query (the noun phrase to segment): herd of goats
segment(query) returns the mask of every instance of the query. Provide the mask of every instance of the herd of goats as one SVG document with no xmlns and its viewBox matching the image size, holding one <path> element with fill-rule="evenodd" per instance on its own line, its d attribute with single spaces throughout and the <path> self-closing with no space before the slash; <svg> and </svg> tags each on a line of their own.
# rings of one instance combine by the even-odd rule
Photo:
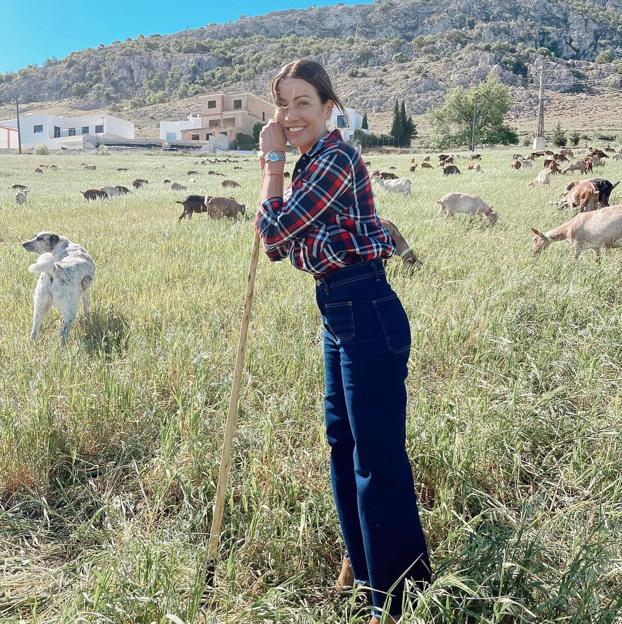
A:
<svg viewBox="0 0 622 624">
<path fill-rule="evenodd" d="M 533 253 L 538 253 L 555 240 L 567 240 L 573 245 L 576 258 L 584 249 L 594 248 L 598 259 L 600 248 L 622 246 L 622 206 L 609 206 L 610 195 L 619 182 L 614 184 L 603 177 L 571 181 L 565 187 L 559 202 L 559 208 L 578 208 L 578 214 L 555 230 L 544 232 L 534 229 Z M 622 160 L 622 152 L 607 146 L 603 149 L 591 148 L 579 157 L 572 149 L 533 151 L 527 157 L 517 153 L 512 156 L 511 168 L 515 170 L 533 169 L 538 158 L 545 158 L 541 169 L 530 185 L 545 187 L 550 184 L 551 176 L 577 172 L 583 174 L 593 173 L 594 168 L 603 167 L 607 159 Z M 203 195 L 189 195 L 182 201 L 176 201 L 184 207 L 179 220 L 192 217 L 193 213 L 205 213 L 212 218 L 236 217 L 245 214 L 246 208 L 232 197 Z M 494 225 L 498 219 L 498 213 L 479 196 L 466 193 L 448 193 L 438 201 L 439 213 L 451 217 L 459 213 L 470 215 L 483 215 Z M 391 171 L 374 170 L 370 175 L 372 182 L 385 191 L 411 195 L 412 180 L 401 178 Z M 132 192 L 127 186 L 116 185 L 89 189 L 80 192 L 87 201 L 102 200 Z M 398 253 L 406 263 L 415 264 L 419 261 L 392 222 L 382 219 L 397 243 Z M 460 156 L 440 153 L 438 167 L 444 175 L 459 175 L 461 171 L 455 162 Z M 15 184 L 11 187 L 16 191 L 15 202 L 21 206 L 27 202 L 29 188 L 22 184 Z M 434 169 L 430 155 L 418 162 L 414 157 L 410 163 L 410 172 L 414 173 L 417 169 Z M 214 170 L 208 170 L 206 174 L 225 178 L 220 182 L 223 189 L 240 187 L 239 183 Z M 483 174 L 480 154 L 471 154 L 466 169 Z M 187 185 L 165 178 L 164 183 L 173 191 L 187 191 Z M 200 160 L 203 165 L 214 163 L 240 163 L 240 159 L 226 159 Z M 146 179 L 137 178 L 130 184 L 135 191 L 150 183 Z M 52 170 L 58 170 L 57 164 L 37 166 L 35 173 L 41 175 L 46 167 Z M 195 182 L 199 171 L 189 169 L 190 182 Z M 95 170 L 97 165 L 81 164 L 85 170 Z M 128 172 L 128 167 L 117 167 L 118 172 Z M 366 165 L 371 169 L 371 163 L 366 160 Z M 232 169 L 242 169 L 236 164 Z"/>
</svg>

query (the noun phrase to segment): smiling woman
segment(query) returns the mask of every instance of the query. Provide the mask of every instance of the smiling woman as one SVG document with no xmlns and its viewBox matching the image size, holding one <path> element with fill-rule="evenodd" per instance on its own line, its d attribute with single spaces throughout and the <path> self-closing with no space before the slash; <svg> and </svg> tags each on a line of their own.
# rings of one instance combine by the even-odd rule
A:
<svg viewBox="0 0 622 624">
<path fill-rule="evenodd" d="M 421 587 L 430 580 L 430 561 L 419 517 L 411 468 L 405 447 L 406 389 L 405 385 L 411 341 L 408 319 L 399 299 L 386 280 L 382 259 L 395 254 L 395 244 L 376 214 L 368 173 L 357 150 L 343 141 L 339 129 L 329 133 L 325 127 L 335 105 L 344 111 L 324 68 L 314 61 L 300 60 L 286 65 L 272 81 L 272 93 L 277 106 L 275 117 L 262 129 L 260 140 L 263 180 L 256 226 L 269 259 L 276 261 L 289 257 L 295 267 L 315 275 L 316 297 L 324 329 L 325 407 L 326 434 L 331 450 L 331 477 L 334 498 L 347 552 L 337 583 L 338 590 L 350 589 L 356 583 L 372 591 L 372 624 L 379 624 L 384 612 L 388 623 L 402 613 L 405 577 Z M 297 148 L 300 155 L 293 172 L 292 183 L 284 197 L 283 191 L 286 141 Z"/>
</svg>

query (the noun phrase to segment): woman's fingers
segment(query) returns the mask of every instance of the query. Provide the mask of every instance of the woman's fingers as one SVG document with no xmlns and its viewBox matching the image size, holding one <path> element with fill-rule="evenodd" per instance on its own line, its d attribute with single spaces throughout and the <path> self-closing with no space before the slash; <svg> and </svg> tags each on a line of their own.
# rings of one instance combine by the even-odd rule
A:
<svg viewBox="0 0 622 624">
<path fill-rule="evenodd" d="M 286 141 L 284 132 L 282 127 L 276 120 L 269 120 L 260 133 L 260 150 L 265 154 L 271 151 L 277 151 L 275 150 L 285 151 Z"/>
</svg>

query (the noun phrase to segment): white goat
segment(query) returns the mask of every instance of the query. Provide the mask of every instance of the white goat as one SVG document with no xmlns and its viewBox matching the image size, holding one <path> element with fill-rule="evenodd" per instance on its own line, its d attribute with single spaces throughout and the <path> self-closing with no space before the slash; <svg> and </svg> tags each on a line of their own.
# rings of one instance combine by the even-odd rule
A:
<svg viewBox="0 0 622 624">
<path fill-rule="evenodd" d="M 552 242 L 566 240 L 573 245 L 575 260 L 585 249 L 594 249 L 597 261 L 599 261 L 601 247 L 622 247 L 622 205 L 614 205 L 595 211 L 578 213 L 575 217 L 556 228 L 544 233 L 534 228 L 530 229 L 534 234 L 532 252 L 536 256 Z"/>
<path fill-rule="evenodd" d="M 18 205 L 22 205 L 26 203 L 27 201 L 27 195 L 29 191 L 28 189 L 24 189 L 19 191 L 18 191 L 15 196 L 15 201 Z"/>
<path fill-rule="evenodd" d="M 411 195 L 411 188 L 412 182 L 410 179 L 402 178 L 385 180 L 380 177 L 375 177 L 374 178 L 382 188 L 388 192 L 392 192 L 401 193 L 405 195 Z"/>
<path fill-rule="evenodd" d="M 550 185 L 550 179 L 551 175 L 550 173 L 550 169 L 545 168 L 539 172 L 535 180 L 528 185 L 533 186 L 537 185 L 541 187 Z"/>
<path fill-rule="evenodd" d="M 460 213 L 471 215 L 484 214 L 489 220 L 494 225 L 498 219 L 499 214 L 494 211 L 494 207 L 487 205 L 479 196 L 463 193 L 454 192 L 445 195 L 436 203 L 440 205 L 439 215 L 445 212 L 445 217 L 453 217 L 455 214 Z"/>
</svg>

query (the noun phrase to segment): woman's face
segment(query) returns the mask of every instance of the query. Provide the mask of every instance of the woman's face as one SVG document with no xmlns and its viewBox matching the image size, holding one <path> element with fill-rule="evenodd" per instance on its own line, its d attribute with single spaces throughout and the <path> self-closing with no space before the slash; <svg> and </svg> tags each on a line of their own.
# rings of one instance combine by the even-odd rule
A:
<svg viewBox="0 0 622 624">
<path fill-rule="evenodd" d="M 279 84 L 279 98 L 277 108 L 276 121 L 283 127 L 286 139 L 293 146 L 302 154 L 309 150 L 326 131 L 326 124 L 332 113 L 333 103 L 330 99 L 326 104 L 322 102 L 314 86 L 302 79 L 290 78 L 284 78 Z"/>
</svg>

